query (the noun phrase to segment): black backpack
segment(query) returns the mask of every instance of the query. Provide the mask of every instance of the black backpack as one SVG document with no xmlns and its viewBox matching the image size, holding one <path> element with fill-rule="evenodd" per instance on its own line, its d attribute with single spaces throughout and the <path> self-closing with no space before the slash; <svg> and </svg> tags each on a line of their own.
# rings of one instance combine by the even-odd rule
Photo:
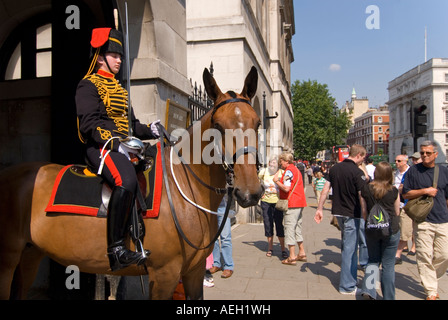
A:
<svg viewBox="0 0 448 320">
<path fill-rule="evenodd" d="M 382 206 L 380 202 L 375 199 L 372 194 L 372 198 L 374 202 L 374 206 L 370 210 L 368 214 L 365 226 L 365 233 L 370 237 L 378 240 L 388 238 L 392 234 L 391 227 L 391 218 L 389 214 L 386 209 Z"/>
</svg>

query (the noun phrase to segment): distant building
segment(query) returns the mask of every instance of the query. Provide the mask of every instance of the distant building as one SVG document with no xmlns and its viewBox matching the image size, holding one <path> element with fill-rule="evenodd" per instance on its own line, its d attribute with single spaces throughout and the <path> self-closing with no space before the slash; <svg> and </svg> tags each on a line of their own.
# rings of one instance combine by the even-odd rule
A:
<svg viewBox="0 0 448 320">
<path fill-rule="evenodd" d="M 359 98 L 357 98 L 357 94 L 356 93 L 355 88 L 353 88 L 351 97 L 351 101 L 346 101 L 345 105 L 341 108 L 341 112 L 345 112 L 350 115 L 349 116 L 353 126 L 355 123 L 355 119 L 363 114 L 369 110 L 369 101 L 367 97 Z"/>
<path fill-rule="evenodd" d="M 347 141 L 347 145 L 359 144 L 365 147 L 368 154 L 381 155 L 388 155 L 389 133 L 389 112 L 387 106 L 383 106 L 377 109 L 370 109 L 360 116 L 354 119 L 354 125 L 349 130 Z"/>
<path fill-rule="evenodd" d="M 390 114 L 390 136 L 389 151 L 391 159 L 399 154 L 405 154 L 410 155 L 419 149 L 419 142 L 426 140 L 433 140 L 437 142 L 439 146 L 439 154 L 436 162 L 441 163 L 447 163 L 448 135 L 448 58 L 434 58 L 410 70 L 389 82 L 388 88 L 389 94 L 389 100 L 388 102 Z M 427 129 L 423 137 L 418 138 L 416 148 L 414 148 L 414 138 L 412 134 L 412 110 L 423 104 L 428 108 L 423 113 L 427 115 Z"/>
</svg>

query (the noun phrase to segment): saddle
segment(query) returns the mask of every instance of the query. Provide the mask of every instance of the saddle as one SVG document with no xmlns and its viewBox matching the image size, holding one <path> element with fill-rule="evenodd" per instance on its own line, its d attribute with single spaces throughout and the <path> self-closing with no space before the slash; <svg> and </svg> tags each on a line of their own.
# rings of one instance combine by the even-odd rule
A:
<svg viewBox="0 0 448 320">
<path fill-rule="evenodd" d="M 63 167 L 57 176 L 49 202 L 45 210 L 47 215 L 70 214 L 75 214 L 91 216 L 102 218 L 107 217 L 107 209 L 112 190 L 110 186 L 99 176 L 92 172 L 87 165 L 76 165 L 72 164 Z M 137 170 L 137 175 L 140 189 L 136 196 L 138 206 L 143 218 L 157 218 L 159 213 L 162 189 L 162 180 L 163 176 L 161 159 L 160 144 L 158 142 L 155 146 L 149 147 L 145 154 L 145 164 L 141 170 Z"/>
</svg>

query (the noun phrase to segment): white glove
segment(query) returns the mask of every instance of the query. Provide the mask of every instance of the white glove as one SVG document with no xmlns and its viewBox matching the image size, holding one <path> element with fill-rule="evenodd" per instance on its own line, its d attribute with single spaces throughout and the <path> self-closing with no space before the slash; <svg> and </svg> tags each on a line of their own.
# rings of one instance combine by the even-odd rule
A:
<svg viewBox="0 0 448 320">
<path fill-rule="evenodd" d="M 117 151 L 123 154 L 132 162 L 136 157 L 142 159 L 143 159 L 143 155 L 142 154 L 144 150 L 144 146 L 140 139 L 139 139 L 135 137 L 130 137 L 123 139 L 120 140 L 120 144 Z"/>
<path fill-rule="evenodd" d="M 150 126 L 150 128 L 154 137 L 156 138 L 160 137 L 160 133 L 158 129 L 157 124 L 160 123 L 160 120 L 155 120 L 157 121 L 152 122 Z"/>
<path fill-rule="evenodd" d="M 129 160 L 131 159 L 129 153 L 135 153 L 135 150 L 131 149 L 127 147 L 122 144 L 120 144 L 118 149 L 118 153 L 119 152 L 125 155 L 128 159 Z"/>
</svg>

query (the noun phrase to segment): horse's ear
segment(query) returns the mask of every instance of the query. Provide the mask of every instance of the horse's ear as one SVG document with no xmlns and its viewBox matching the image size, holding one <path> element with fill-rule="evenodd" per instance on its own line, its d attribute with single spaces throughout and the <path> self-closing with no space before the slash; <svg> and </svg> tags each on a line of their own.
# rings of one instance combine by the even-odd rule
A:
<svg viewBox="0 0 448 320">
<path fill-rule="evenodd" d="M 258 74 L 257 69 L 253 66 L 247 76 L 245 80 L 243 91 L 241 93 L 242 96 L 245 96 L 251 99 L 255 96 L 257 89 L 258 78 Z"/>
<path fill-rule="evenodd" d="M 203 74 L 203 80 L 204 86 L 208 96 L 215 102 L 218 97 L 218 96 L 222 94 L 222 93 L 215 80 L 208 70 L 209 69 L 205 68 Z"/>
</svg>

